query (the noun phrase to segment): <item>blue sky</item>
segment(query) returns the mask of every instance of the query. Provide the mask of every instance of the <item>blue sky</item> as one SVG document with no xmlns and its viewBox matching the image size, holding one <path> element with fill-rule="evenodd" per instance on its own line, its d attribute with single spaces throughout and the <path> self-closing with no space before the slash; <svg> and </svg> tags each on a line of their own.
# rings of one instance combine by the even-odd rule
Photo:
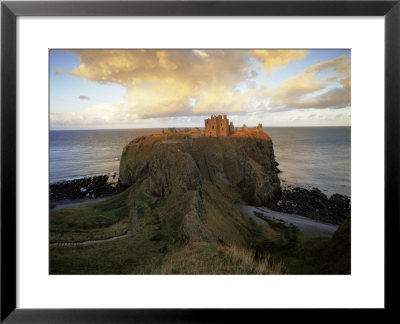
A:
<svg viewBox="0 0 400 324">
<path fill-rule="evenodd" d="M 73 50 L 69 51 L 51 50 L 49 71 L 50 83 L 50 129 L 104 129 L 123 128 L 203 126 L 203 119 L 211 114 L 227 114 L 237 127 L 244 123 L 251 126 L 261 122 L 265 126 L 349 126 L 351 118 L 351 101 L 350 50 Z"/>
</svg>

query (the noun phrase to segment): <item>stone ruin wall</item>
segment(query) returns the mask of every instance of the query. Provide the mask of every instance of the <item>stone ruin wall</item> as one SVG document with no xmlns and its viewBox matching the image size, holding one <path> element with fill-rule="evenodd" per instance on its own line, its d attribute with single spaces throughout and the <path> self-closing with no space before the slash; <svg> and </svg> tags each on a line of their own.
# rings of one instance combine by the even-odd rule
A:
<svg viewBox="0 0 400 324">
<path fill-rule="evenodd" d="M 205 120 L 205 136 L 216 137 L 217 137 L 217 126 L 216 120 L 212 117 L 210 118 Z"/>
<path fill-rule="evenodd" d="M 231 127 L 233 130 L 233 124 L 229 125 L 229 120 L 226 115 L 222 116 L 220 115 L 218 116 L 211 116 L 211 118 L 205 120 L 205 136 L 210 137 L 225 137 L 229 136 Z"/>
<path fill-rule="evenodd" d="M 205 120 L 205 127 L 204 136 L 209 137 L 222 137 L 233 136 L 237 137 L 242 135 L 244 136 L 248 136 L 248 134 L 252 134 L 259 133 L 263 134 L 262 124 L 258 124 L 258 127 L 249 128 L 244 124 L 241 129 L 235 130 L 233 123 L 229 123 L 229 119 L 227 119 L 227 115 L 222 116 L 220 115 L 216 116 L 212 115 L 211 117 Z"/>
</svg>

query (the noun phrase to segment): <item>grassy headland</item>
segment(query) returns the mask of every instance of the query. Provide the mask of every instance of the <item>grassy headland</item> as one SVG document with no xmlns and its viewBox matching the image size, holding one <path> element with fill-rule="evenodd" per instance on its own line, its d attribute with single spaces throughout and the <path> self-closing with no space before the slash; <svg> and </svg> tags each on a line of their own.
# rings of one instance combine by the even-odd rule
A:
<svg viewBox="0 0 400 324">
<path fill-rule="evenodd" d="M 263 225 L 256 223 L 254 219 L 245 216 L 241 211 L 240 205 L 264 206 L 275 199 L 281 190 L 271 138 L 259 129 L 237 137 L 215 138 L 185 133 L 157 134 L 135 139 L 124 148 L 120 161 L 119 185 L 128 188 L 121 193 L 105 201 L 52 212 L 50 216 L 50 242 L 79 242 L 104 239 L 128 234 L 115 240 L 72 246 L 50 246 L 50 274 L 249 274 L 350 273 L 350 222 L 344 224 L 333 237 L 309 238 L 292 225 L 266 218 Z M 265 217 L 258 213 L 259 218 Z"/>
<path fill-rule="evenodd" d="M 212 184 L 205 184 L 202 194 L 208 226 L 219 235 L 215 241 L 190 240 L 185 232 L 185 216 L 190 210 L 190 193 L 185 197 L 171 196 L 167 198 L 155 197 L 146 191 L 146 182 L 140 186 L 132 186 L 120 194 L 102 202 L 60 210 L 51 213 L 50 230 L 52 242 L 79 242 L 87 240 L 100 239 L 126 233 L 131 220 L 131 209 L 133 198 L 137 199 L 137 220 L 132 235 L 113 241 L 94 244 L 50 248 L 50 273 L 55 274 L 287 274 L 350 273 L 350 267 L 350 220 L 346 221 L 333 237 L 309 238 L 292 226 L 269 219 L 269 226 L 263 226 L 255 223 L 252 219 L 244 217 L 233 204 L 238 202 L 239 197 L 232 188 L 218 191 Z"/>
</svg>

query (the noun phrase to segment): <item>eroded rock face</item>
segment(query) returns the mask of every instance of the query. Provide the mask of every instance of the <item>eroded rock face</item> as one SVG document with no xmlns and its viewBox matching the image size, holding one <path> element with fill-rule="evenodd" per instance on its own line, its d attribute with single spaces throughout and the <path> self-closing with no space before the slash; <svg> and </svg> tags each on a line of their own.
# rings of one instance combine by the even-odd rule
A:
<svg viewBox="0 0 400 324">
<path fill-rule="evenodd" d="M 210 242 L 215 242 L 216 238 L 213 232 L 204 220 L 206 216 L 206 212 L 204 208 L 201 196 L 200 191 L 193 191 L 188 193 L 190 197 L 189 206 L 189 211 L 184 215 L 182 225 L 182 239 L 184 243 L 191 242 L 205 241 Z"/>
<path fill-rule="evenodd" d="M 281 190 L 275 162 L 272 141 L 268 138 L 246 138 L 240 137 L 234 138 L 184 137 L 168 138 L 167 135 L 158 134 L 136 139 L 125 147 L 121 159 L 119 180 L 121 185 L 127 186 L 148 178 L 150 189 L 153 194 L 166 197 L 174 191 L 182 194 L 188 191 L 200 189 L 204 181 L 214 182 L 221 181 L 238 187 L 245 202 L 255 205 L 263 205 L 272 199 Z"/>
</svg>

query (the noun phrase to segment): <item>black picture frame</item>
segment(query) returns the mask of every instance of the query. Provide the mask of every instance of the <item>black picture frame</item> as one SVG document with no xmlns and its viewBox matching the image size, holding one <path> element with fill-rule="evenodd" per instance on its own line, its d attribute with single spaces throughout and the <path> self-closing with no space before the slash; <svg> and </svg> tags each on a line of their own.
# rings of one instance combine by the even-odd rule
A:
<svg viewBox="0 0 400 324">
<path fill-rule="evenodd" d="M 16 309 L 16 161 L 16 112 L 16 39 L 17 35 L 16 20 L 18 16 L 385 16 L 385 207 L 385 313 L 396 310 L 397 302 L 396 293 L 398 286 L 397 268 L 392 260 L 396 259 L 400 224 L 399 219 L 399 179 L 400 75 L 400 0 L 393 1 L 122 1 L 65 2 L 53 1 L 23 2 L 5 1 L 1 3 L 1 318 L 1 322 L 10 323 L 82 323 L 181 322 L 185 323 L 206 322 L 236 322 L 246 317 L 250 322 L 267 315 L 276 314 L 277 310 L 211 309 L 205 310 L 181 309 Z M 382 310 L 377 310 L 378 316 L 382 316 Z M 296 310 L 301 315 L 305 311 Z"/>
</svg>

